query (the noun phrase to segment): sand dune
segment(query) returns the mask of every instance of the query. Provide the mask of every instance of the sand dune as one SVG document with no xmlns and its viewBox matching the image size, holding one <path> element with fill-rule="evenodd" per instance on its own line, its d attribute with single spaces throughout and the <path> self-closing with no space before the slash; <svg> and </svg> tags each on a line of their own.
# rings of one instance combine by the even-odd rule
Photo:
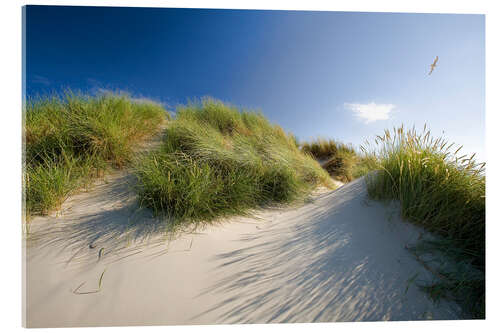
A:
<svg viewBox="0 0 500 333">
<path fill-rule="evenodd" d="M 193 233 L 185 233 L 170 242 L 161 236 L 161 228 L 148 211 L 139 209 L 128 187 L 130 176 L 118 172 L 89 192 L 76 195 L 66 202 L 60 217 L 39 217 L 34 219 L 26 253 L 26 326 L 34 327 L 240 323 L 364 321 L 438 319 L 459 319 L 459 309 L 456 304 L 445 302 L 435 304 L 415 285 L 432 279 L 431 275 L 405 248 L 405 244 L 415 242 L 422 230 L 400 220 L 397 209 L 367 199 L 364 181 L 360 179 L 329 192 L 315 195 L 304 206 L 256 211 L 254 217 L 238 217 Z M 102 274 L 102 284 L 99 290 L 99 279 Z"/>
</svg>

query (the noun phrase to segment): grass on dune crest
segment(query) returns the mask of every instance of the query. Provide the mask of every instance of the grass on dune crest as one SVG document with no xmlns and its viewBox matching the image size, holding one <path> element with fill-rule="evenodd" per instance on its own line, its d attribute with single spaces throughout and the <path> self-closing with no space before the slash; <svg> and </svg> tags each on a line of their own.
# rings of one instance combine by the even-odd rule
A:
<svg viewBox="0 0 500 333">
<path fill-rule="evenodd" d="M 336 155 L 330 158 L 322 164 L 323 168 L 333 177 L 340 181 L 346 183 L 351 181 L 355 178 L 354 171 L 358 161 L 358 158 L 355 152 L 347 151 L 339 151 Z"/>
<path fill-rule="evenodd" d="M 25 148 L 26 152 L 25 191 L 26 216 L 45 214 L 58 207 L 71 192 L 88 184 L 96 177 L 100 176 L 110 165 L 119 168 L 128 163 L 131 159 L 133 146 L 141 140 L 154 133 L 165 120 L 168 115 L 162 106 L 153 102 L 142 100 L 136 101 L 126 95 L 110 94 L 99 96 L 92 96 L 68 92 L 61 96 L 42 97 L 28 101 L 25 110 Z"/>
<path fill-rule="evenodd" d="M 281 127 L 272 124 L 260 113 L 244 111 L 207 97 L 200 102 L 178 108 L 176 118 L 168 124 L 164 143 L 159 150 L 146 155 L 137 163 L 135 172 L 138 179 L 137 191 L 143 205 L 150 207 L 158 214 L 168 216 L 174 224 L 179 223 L 209 221 L 219 217 L 237 214 L 245 214 L 249 209 L 268 204 L 290 202 L 306 194 L 319 184 L 329 187 L 333 186 L 329 176 L 314 159 L 300 151 L 293 136 L 285 133 Z"/>
<path fill-rule="evenodd" d="M 371 159 L 361 157 L 353 147 L 353 146 L 331 139 L 319 138 L 310 142 L 305 142 L 300 145 L 301 150 L 305 153 L 309 154 L 313 157 L 321 162 L 323 167 L 331 176 L 340 181 L 345 182 L 349 182 L 366 174 L 373 167 L 373 163 Z"/>
<path fill-rule="evenodd" d="M 366 158 L 376 162 L 373 168 L 380 170 L 367 176 L 368 193 L 371 197 L 377 199 L 397 199 L 401 204 L 402 217 L 442 237 L 442 249 L 446 248 L 448 252 L 460 253 L 460 262 L 469 264 L 483 274 L 453 274 L 453 272 L 441 272 L 447 279 L 427 288 L 432 292 L 442 291 L 440 295 L 448 293 L 462 302 L 474 318 L 484 318 L 485 223 L 485 188 L 484 163 L 477 163 L 474 158 L 460 153 L 461 148 L 440 138 L 432 138 L 424 126 L 423 133 L 417 133 L 415 129 L 406 130 L 402 126 L 390 132 L 386 130 L 384 135 L 375 137 L 375 147 L 366 146 L 361 149 L 366 153 Z"/>
<path fill-rule="evenodd" d="M 332 139 L 319 138 L 310 142 L 305 142 L 300 145 L 303 152 L 311 154 L 315 158 L 320 160 L 324 160 L 329 159 L 342 153 L 349 153 L 354 154 L 355 152 L 354 148 L 350 145 L 345 144 Z"/>
</svg>

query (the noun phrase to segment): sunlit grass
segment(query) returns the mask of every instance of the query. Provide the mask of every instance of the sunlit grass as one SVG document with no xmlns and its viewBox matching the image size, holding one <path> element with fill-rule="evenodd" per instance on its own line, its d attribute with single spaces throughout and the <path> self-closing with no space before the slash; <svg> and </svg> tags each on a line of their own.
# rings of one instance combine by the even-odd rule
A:
<svg viewBox="0 0 500 333">
<path fill-rule="evenodd" d="M 325 160 L 333 157 L 338 155 L 342 153 L 350 153 L 354 154 L 355 152 L 354 148 L 350 145 L 345 144 L 332 139 L 319 138 L 309 142 L 304 142 L 300 144 L 301 149 L 304 153 L 308 153 L 312 155 L 315 159 Z"/>
<path fill-rule="evenodd" d="M 460 153 L 461 148 L 441 138 L 433 138 L 424 126 L 422 133 L 417 133 L 415 129 L 406 130 L 402 126 L 390 132 L 386 130 L 384 134 L 376 137 L 374 147 L 367 143 L 362 149 L 365 153 L 365 157 L 374 163 L 371 168 L 379 170 L 367 176 L 368 193 L 373 199 L 395 199 L 400 202 L 402 216 L 412 222 L 442 237 L 442 239 L 457 248 L 462 255 L 460 259 L 466 261 L 483 272 L 483 279 L 451 276 L 445 285 L 454 292 L 474 291 L 465 298 L 472 298 L 476 300 L 472 311 L 476 317 L 484 316 L 485 214 L 485 188 L 484 163 L 478 163 L 474 158 Z M 469 287 L 460 289 L 460 285 Z"/>
<path fill-rule="evenodd" d="M 25 189 L 26 215 L 45 214 L 59 207 L 66 197 L 75 190 L 89 184 L 91 180 L 101 175 L 110 165 L 119 168 L 128 163 L 131 159 L 133 146 L 142 139 L 153 134 L 168 115 L 159 104 L 144 101 L 136 102 L 126 95 L 108 94 L 100 96 L 90 96 L 68 92 L 61 96 L 40 97 L 29 101 L 25 108 L 25 156 L 26 166 L 24 183 Z"/>
<path fill-rule="evenodd" d="M 371 159 L 361 157 L 353 146 L 331 139 L 318 138 L 318 139 L 308 142 L 301 143 L 300 147 L 303 152 L 309 154 L 320 162 L 325 170 L 334 178 L 343 182 L 349 182 L 366 174 L 374 167 Z"/>
<path fill-rule="evenodd" d="M 168 124 L 164 143 L 160 149 L 145 156 L 137 163 L 135 172 L 139 181 L 137 189 L 142 204 L 151 208 L 158 214 L 169 216 L 171 223 L 204 222 L 224 216 L 236 214 L 245 214 L 249 209 L 268 204 L 286 203 L 303 196 L 318 185 L 332 186 L 331 179 L 314 159 L 300 151 L 293 136 L 285 133 L 279 126 L 271 124 L 262 114 L 237 109 L 212 99 L 205 99 L 199 103 L 193 103 L 179 108 L 175 119 Z"/>
</svg>

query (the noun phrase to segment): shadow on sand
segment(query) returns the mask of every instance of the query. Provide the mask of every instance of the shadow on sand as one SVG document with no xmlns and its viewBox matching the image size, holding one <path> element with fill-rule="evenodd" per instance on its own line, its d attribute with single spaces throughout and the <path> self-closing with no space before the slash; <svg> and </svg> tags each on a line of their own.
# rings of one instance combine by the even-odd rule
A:
<svg viewBox="0 0 500 333">
<path fill-rule="evenodd" d="M 192 255 L 201 256 L 206 264 L 190 268 L 188 262 L 186 271 L 205 276 L 201 285 L 193 285 L 185 296 L 185 317 L 169 319 L 185 323 L 245 323 L 361 321 L 435 319 L 458 319 L 457 308 L 452 306 L 438 307 L 416 286 L 415 282 L 432 280 L 431 276 L 405 248 L 406 244 L 416 241 L 421 230 L 400 220 L 397 207 L 385 206 L 367 199 L 364 180 L 360 179 L 331 192 L 314 197 L 311 202 L 299 208 L 271 209 L 262 212 L 261 217 L 264 221 L 231 239 L 215 238 L 211 241 L 205 240 L 205 248 L 199 248 Z M 132 256 L 152 259 L 168 254 L 152 265 L 165 264 L 160 273 L 183 274 L 167 263 L 175 263 L 175 258 L 181 258 L 183 263 L 191 257 L 179 255 L 170 256 L 164 224 L 153 216 L 150 210 L 138 209 L 137 200 L 130 189 L 132 178 L 128 175 L 121 174 L 87 192 L 73 196 L 63 207 L 61 216 L 57 218 L 43 217 L 29 242 L 37 249 L 27 253 L 33 256 L 45 256 L 63 261 L 59 263 L 77 271 L 93 271 L 102 274 L 96 269 Z M 141 287 L 144 292 L 167 293 L 172 286 L 159 285 L 144 283 Z M 161 314 L 155 319 L 162 323 L 168 323 L 168 318 Z M 125 274 L 115 278 L 115 283 L 124 283 Z M 46 303 L 49 290 L 38 301 Z M 122 270 L 135 268 L 129 264 L 121 266 Z M 116 286 L 117 298 L 123 290 Z M 181 281 L 193 281 L 189 275 Z M 55 283 L 53 288 L 60 289 L 60 283 Z M 144 310 L 148 308 L 147 302 L 140 307 Z M 195 303 L 203 306 L 192 307 Z M 112 303 L 114 298 L 106 299 Z"/>
<path fill-rule="evenodd" d="M 364 181 L 359 180 L 318 198 L 315 202 L 300 209 L 300 213 L 289 214 L 285 213 L 278 218 L 283 223 L 270 224 L 268 228 L 257 234 L 244 235 L 242 239 L 247 243 L 245 247 L 212 257 L 217 264 L 216 282 L 197 297 L 216 295 L 224 300 L 204 312 L 194 317 L 193 320 L 217 314 L 217 322 L 235 323 L 357 321 L 440 319 L 453 319 L 457 316 L 449 311 L 435 312 L 431 303 L 412 282 L 418 279 L 430 279 L 429 274 L 419 266 L 404 248 L 405 243 L 414 240 L 419 234 L 413 226 L 401 223 L 397 214 L 397 207 L 380 207 L 379 203 L 367 201 Z"/>
<path fill-rule="evenodd" d="M 32 223 L 36 231 L 30 234 L 27 241 L 28 247 L 36 246 L 38 251 L 32 251 L 31 256 L 47 254 L 40 249 L 49 249 L 68 257 L 65 264 L 91 264 L 99 260 L 108 260 L 107 255 L 112 254 L 113 261 L 143 252 L 141 248 L 162 245 L 168 240 L 164 220 L 154 217 L 151 210 L 140 207 L 136 196 L 131 188 L 134 182 L 134 177 L 129 174 L 122 172 L 113 175 L 93 187 L 91 191 L 77 194 L 73 196 L 65 202 L 57 217 L 52 216 L 36 217 Z"/>
</svg>

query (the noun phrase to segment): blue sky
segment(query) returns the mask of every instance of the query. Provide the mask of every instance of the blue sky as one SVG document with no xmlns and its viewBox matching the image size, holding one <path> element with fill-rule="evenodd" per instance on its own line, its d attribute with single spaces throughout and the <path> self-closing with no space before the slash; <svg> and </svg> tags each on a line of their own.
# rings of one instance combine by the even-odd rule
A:
<svg viewBox="0 0 500 333">
<path fill-rule="evenodd" d="M 104 89 L 128 91 L 136 96 L 155 99 L 173 107 L 188 100 L 209 95 L 242 107 L 260 109 L 266 116 L 303 140 L 319 137 L 327 137 L 358 145 L 389 128 L 403 124 L 420 128 L 427 123 L 435 137 L 443 134 L 447 139 L 464 145 L 465 153 L 477 152 L 480 160 L 485 160 L 485 58 L 484 15 L 416 14 L 230 10 L 28 6 L 26 16 L 26 43 L 27 95 L 45 94 L 66 88 L 94 92 Z M 429 66 L 437 55 L 439 60 L 433 74 L 428 76 Z"/>
</svg>

